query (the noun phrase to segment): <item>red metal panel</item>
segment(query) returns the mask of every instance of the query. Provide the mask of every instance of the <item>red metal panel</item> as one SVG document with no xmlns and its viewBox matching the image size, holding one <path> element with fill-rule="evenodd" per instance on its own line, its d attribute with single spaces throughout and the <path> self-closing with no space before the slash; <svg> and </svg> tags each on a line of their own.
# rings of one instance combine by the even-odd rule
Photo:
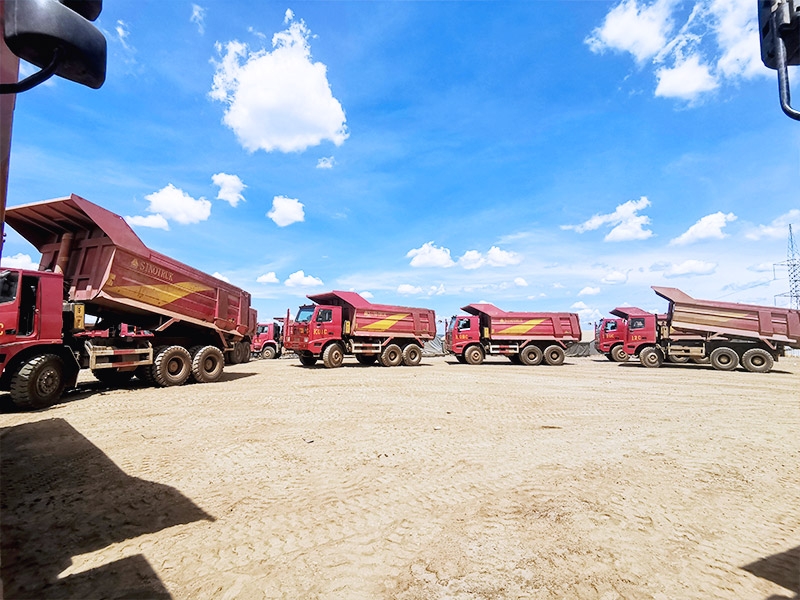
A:
<svg viewBox="0 0 800 600">
<path fill-rule="evenodd" d="M 573 313 L 531 312 L 507 312 L 489 303 L 478 303 L 465 306 L 461 309 L 469 314 L 483 317 L 480 322 L 482 327 L 488 323 L 490 339 L 518 340 L 522 341 L 532 339 L 580 341 L 581 337 L 579 318 Z"/>
</svg>

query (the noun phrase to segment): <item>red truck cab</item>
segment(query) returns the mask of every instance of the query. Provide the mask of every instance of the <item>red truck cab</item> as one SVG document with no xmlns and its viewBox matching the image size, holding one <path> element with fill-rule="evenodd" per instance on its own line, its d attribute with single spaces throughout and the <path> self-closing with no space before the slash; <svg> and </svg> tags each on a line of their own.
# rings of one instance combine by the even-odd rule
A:
<svg viewBox="0 0 800 600">
<path fill-rule="evenodd" d="M 445 333 L 445 348 L 454 354 L 458 355 L 462 355 L 466 346 L 480 341 L 479 320 L 478 316 L 471 315 L 469 316 L 460 315 L 452 317 L 451 321 Z"/>
<path fill-rule="evenodd" d="M 625 320 L 618 318 L 613 319 L 603 319 L 598 323 L 595 333 L 595 348 L 610 360 L 617 362 L 624 362 L 628 360 L 629 356 L 625 351 L 625 345 L 627 330 L 627 326 Z"/>
<path fill-rule="evenodd" d="M 251 342 L 252 352 L 255 357 L 259 357 L 265 359 L 273 359 L 281 356 L 283 347 L 282 338 L 282 327 L 280 323 L 276 322 L 270 323 L 258 323 L 256 330 Z M 275 319 L 278 321 L 283 319 Z"/>
<path fill-rule="evenodd" d="M 329 305 L 305 305 L 300 307 L 294 322 L 286 327 L 285 345 L 287 349 L 295 351 L 304 365 L 313 365 L 328 342 L 342 339 L 343 330 L 342 319 L 342 307 Z"/>
</svg>

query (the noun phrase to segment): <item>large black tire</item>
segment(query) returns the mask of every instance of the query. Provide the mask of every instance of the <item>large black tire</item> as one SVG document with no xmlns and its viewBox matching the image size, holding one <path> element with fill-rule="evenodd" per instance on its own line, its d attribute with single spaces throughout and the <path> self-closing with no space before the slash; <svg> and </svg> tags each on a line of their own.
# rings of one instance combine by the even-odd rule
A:
<svg viewBox="0 0 800 600">
<path fill-rule="evenodd" d="M 715 369 L 725 371 L 732 371 L 738 366 L 739 362 L 738 354 L 731 348 L 722 346 L 713 350 L 710 355 L 710 360 L 711 364 Z"/>
<path fill-rule="evenodd" d="M 162 387 L 176 386 L 183 385 L 191 374 L 192 359 L 187 349 L 181 346 L 175 345 L 167 347 L 158 354 L 154 360 L 153 371 L 154 383 Z"/>
<path fill-rule="evenodd" d="M 317 358 L 315 356 L 308 354 L 299 354 L 299 360 L 303 366 L 313 366 L 317 362 Z"/>
<path fill-rule="evenodd" d="M 211 383 L 219 380 L 222 375 L 224 368 L 224 354 L 220 349 L 211 345 L 201 347 L 193 348 L 191 352 L 191 375 L 194 380 L 200 383 Z"/>
<path fill-rule="evenodd" d="M 549 365 L 554 366 L 558 366 L 563 364 L 565 360 L 565 351 L 561 346 L 553 344 L 545 348 L 544 353 L 544 361 Z"/>
<path fill-rule="evenodd" d="M 676 364 L 684 364 L 689 362 L 690 357 L 686 356 L 679 356 L 671 355 L 667 357 L 668 362 Z"/>
<path fill-rule="evenodd" d="M 336 343 L 329 344 L 323 352 L 322 357 L 323 363 L 326 368 L 337 368 L 342 366 L 344 357 L 344 352 L 340 344 Z"/>
<path fill-rule="evenodd" d="M 364 365 L 371 365 L 375 363 L 378 359 L 378 355 L 374 354 L 356 354 L 356 359 L 359 364 Z"/>
<path fill-rule="evenodd" d="M 242 347 L 241 362 L 244 363 L 249 363 L 252 357 L 252 347 L 250 342 L 240 342 Z"/>
<path fill-rule="evenodd" d="M 28 359 L 11 378 L 10 390 L 11 400 L 19 408 L 43 408 L 51 406 L 61 397 L 65 386 L 63 360 L 56 354 L 45 354 Z"/>
<path fill-rule="evenodd" d="M 628 361 L 630 357 L 625 351 L 623 346 L 624 345 L 620 344 L 613 347 L 608 355 L 611 361 L 622 363 Z"/>
<path fill-rule="evenodd" d="M 639 356 L 640 363 L 644 366 L 650 368 L 656 368 L 661 367 L 664 361 L 664 356 L 662 351 L 658 348 L 650 346 L 640 351 Z"/>
<path fill-rule="evenodd" d="M 145 382 L 150 385 L 156 385 L 154 371 L 154 364 L 149 365 L 143 365 L 137 368 L 135 372 L 136 376 Z M 168 346 L 158 346 L 153 348 L 152 356 L 155 362 L 155 358 Z"/>
<path fill-rule="evenodd" d="M 115 388 L 123 385 L 130 381 L 134 375 L 134 371 L 121 371 L 115 368 L 108 368 L 106 369 L 96 369 L 92 371 L 92 373 L 98 381 L 109 387 Z"/>
<path fill-rule="evenodd" d="M 403 364 L 407 366 L 417 366 L 421 363 L 422 357 L 422 349 L 419 345 L 412 343 L 403 348 L 402 354 L 403 358 Z"/>
<path fill-rule="evenodd" d="M 743 355 L 741 361 L 743 367 L 750 372 L 765 373 L 770 371 L 774 364 L 774 360 L 772 356 L 767 350 L 760 348 L 753 348 L 746 351 Z"/>
<path fill-rule="evenodd" d="M 260 355 L 262 359 L 270 360 L 276 358 L 276 351 L 275 347 L 267 344 L 265 344 L 262 349 Z"/>
<path fill-rule="evenodd" d="M 383 350 L 380 356 L 380 361 L 383 366 L 388 367 L 392 367 L 400 365 L 403 359 L 401 348 L 396 344 L 388 344 Z"/>
<path fill-rule="evenodd" d="M 485 357 L 484 351 L 482 347 L 473 344 L 465 349 L 463 356 L 466 363 L 473 365 L 478 365 L 482 363 Z"/>
<path fill-rule="evenodd" d="M 541 364 L 544 357 L 542 350 L 538 346 L 532 345 L 528 345 L 519 352 L 519 361 L 523 364 L 529 366 L 535 366 Z"/>
</svg>

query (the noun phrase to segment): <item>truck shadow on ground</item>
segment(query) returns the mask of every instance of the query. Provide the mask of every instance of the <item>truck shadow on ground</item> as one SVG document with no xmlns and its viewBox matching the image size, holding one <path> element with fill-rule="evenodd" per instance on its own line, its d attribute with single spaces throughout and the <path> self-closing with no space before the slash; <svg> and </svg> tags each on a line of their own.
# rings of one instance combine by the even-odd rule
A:
<svg viewBox="0 0 800 600">
<path fill-rule="evenodd" d="M 659 368 L 660 369 L 694 370 L 713 371 L 717 370 L 709 364 L 677 363 L 664 362 Z M 643 366 L 638 360 L 621 363 L 616 363 L 619 368 L 632 368 L 647 369 L 650 367 Z M 790 371 L 773 368 L 767 374 L 753 373 L 751 375 L 765 375 L 778 374 L 791 375 Z M 733 370 L 736 372 L 748 372 L 740 366 Z"/>
<path fill-rule="evenodd" d="M 167 598 L 171 596 L 143 554 L 137 554 L 88 570 L 59 577 L 72 563 L 72 557 L 100 550 L 112 544 L 177 525 L 203 520 L 215 520 L 174 488 L 127 475 L 100 450 L 62 419 L 50 419 L 0 429 L 0 512 L 0 575 L 4 597 L 17 599 L 38 598 Z"/>
<path fill-rule="evenodd" d="M 779 595 L 772 595 L 766 600 L 800 600 L 800 545 L 785 552 L 780 553 L 758 560 L 741 568 L 756 576 L 770 581 L 794 593 L 794 597 Z"/>
</svg>

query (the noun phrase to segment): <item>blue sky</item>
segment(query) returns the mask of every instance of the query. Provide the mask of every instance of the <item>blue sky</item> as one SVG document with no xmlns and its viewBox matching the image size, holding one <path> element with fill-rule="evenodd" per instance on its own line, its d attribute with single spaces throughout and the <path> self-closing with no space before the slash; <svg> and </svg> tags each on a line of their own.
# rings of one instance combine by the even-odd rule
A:
<svg viewBox="0 0 800 600">
<path fill-rule="evenodd" d="M 694 297 L 771 305 L 788 287 L 785 268 L 773 276 L 773 264 L 786 260 L 788 224 L 793 222 L 800 241 L 800 125 L 779 111 L 776 74 L 760 64 L 755 1 L 651 2 L 314 2 L 114 0 L 106 2 L 97 23 L 109 40 L 108 79 L 99 91 L 56 79 L 18 96 L 13 132 L 8 205 L 12 206 L 75 193 L 126 217 L 147 246 L 249 290 L 262 319 L 294 312 L 307 294 L 339 289 L 359 291 L 376 302 L 428 307 L 447 318 L 465 304 L 487 300 L 507 310 L 579 311 L 586 326 L 622 303 L 664 311 L 650 285 L 678 287 Z M 9 228 L 3 264 L 38 263 L 39 254 Z M 792 72 L 792 83 L 800 90 L 800 73 Z"/>
</svg>

